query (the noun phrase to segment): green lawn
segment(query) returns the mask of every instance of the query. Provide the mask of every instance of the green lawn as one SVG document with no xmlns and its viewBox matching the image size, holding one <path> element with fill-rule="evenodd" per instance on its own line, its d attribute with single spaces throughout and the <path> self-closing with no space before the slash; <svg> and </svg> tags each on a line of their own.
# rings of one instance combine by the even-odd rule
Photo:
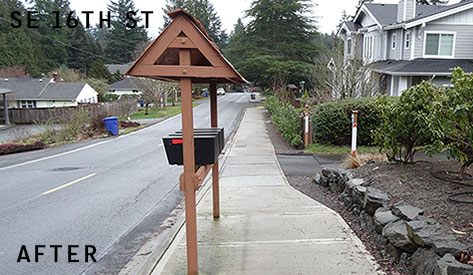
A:
<svg viewBox="0 0 473 275">
<path fill-rule="evenodd" d="M 145 110 L 144 108 L 138 112 L 131 115 L 130 117 L 132 120 L 139 119 L 160 118 L 165 118 L 174 116 L 180 113 L 181 113 L 181 106 L 179 105 L 177 106 L 168 106 L 165 108 L 149 108 L 148 111 L 148 115 L 145 115 Z M 200 105 L 196 103 L 193 104 L 194 107 L 198 105 Z M 120 119 L 126 119 L 128 118 L 124 117 Z"/>
<path fill-rule="evenodd" d="M 327 145 L 316 143 L 315 144 L 311 144 L 306 148 L 305 153 L 316 154 L 346 154 L 351 153 L 351 146 L 341 146 Z M 379 152 L 379 148 L 374 146 L 373 147 L 365 146 L 358 146 L 357 148 L 357 152 L 360 153 L 375 153 Z"/>
</svg>

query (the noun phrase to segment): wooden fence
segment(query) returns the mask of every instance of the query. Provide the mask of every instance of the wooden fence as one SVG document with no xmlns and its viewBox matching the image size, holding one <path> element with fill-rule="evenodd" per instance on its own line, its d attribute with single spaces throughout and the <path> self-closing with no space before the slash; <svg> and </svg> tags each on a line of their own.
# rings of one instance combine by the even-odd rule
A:
<svg viewBox="0 0 473 275">
<path fill-rule="evenodd" d="M 127 99 L 118 101 L 92 104 L 81 104 L 77 107 L 65 107 L 43 108 L 19 108 L 9 109 L 9 117 L 11 122 L 17 124 L 28 124 L 45 122 L 51 119 L 55 119 L 59 124 L 61 120 L 66 120 L 70 119 L 73 112 L 83 110 L 87 110 L 91 117 L 100 115 L 107 116 L 115 116 L 120 117 L 132 114 L 138 111 L 138 106 L 135 99 Z"/>
</svg>

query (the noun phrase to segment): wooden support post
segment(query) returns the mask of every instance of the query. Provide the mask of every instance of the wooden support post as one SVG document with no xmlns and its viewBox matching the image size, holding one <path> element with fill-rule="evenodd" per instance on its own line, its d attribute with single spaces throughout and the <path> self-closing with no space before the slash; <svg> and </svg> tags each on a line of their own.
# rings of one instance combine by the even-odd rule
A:
<svg viewBox="0 0 473 275">
<path fill-rule="evenodd" d="M 213 197 L 213 214 L 214 218 L 220 218 L 219 193 L 219 165 L 218 158 L 213 166 L 212 171 L 212 187 L 213 187 L 212 191 Z M 211 123 L 211 127 L 218 127 L 217 104 L 217 85 L 216 81 L 211 81 L 210 86 L 210 93 Z"/>
<path fill-rule="evenodd" d="M 198 274 L 198 260 L 197 237 L 196 203 L 195 194 L 194 175 L 195 171 L 194 148 L 193 123 L 192 83 L 191 78 L 181 78 L 180 83 L 182 106 L 181 104 L 182 116 L 183 142 L 184 185 L 185 195 L 186 236 L 187 250 L 187 270 L 189 275 Z M 186 49 L 180 51 L 180 65 L 190 65 L 190 50 Z"/>
</svg>

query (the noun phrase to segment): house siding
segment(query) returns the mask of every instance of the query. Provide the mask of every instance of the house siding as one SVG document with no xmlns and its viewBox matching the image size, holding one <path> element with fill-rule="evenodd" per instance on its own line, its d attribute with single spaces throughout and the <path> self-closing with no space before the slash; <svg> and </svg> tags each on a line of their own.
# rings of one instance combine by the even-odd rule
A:
<svg viewBox="0 0 473 275">
<path fill-rule="evenodd" d="M 387 58 L 389 60 L 399 60 L 403 46 L 401 42 L 403 40 L 402 37 L 402 32 L 403 31 L 399 30 L 388 31 L 388 38 L 387 53 L 388 51 Z M 396 34 L 396 46 L 395 50 L 392 49 L 393 35 L 394 34 Z"/>
<path fill-rule="evenodd" d="M 440 19 L 427 24 L 425 28 L 421 31 L 420 39 L 416 41 L 415 58 L 423 58 L 424 48 L 425 31 L 454 32 L 456 33 L 455 49 L 454 58 L 457 59 L 473 59 L 473 49 L 472 45 L 473 39 L 473 10 L 469 10 Z"/>
</svg>

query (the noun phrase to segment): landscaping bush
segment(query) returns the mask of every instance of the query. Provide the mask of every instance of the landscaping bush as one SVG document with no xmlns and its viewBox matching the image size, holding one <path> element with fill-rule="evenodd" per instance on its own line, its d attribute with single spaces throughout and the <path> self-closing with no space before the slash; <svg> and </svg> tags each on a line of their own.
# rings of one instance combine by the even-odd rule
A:
<svg viewBox="0 0 473 275">
<path fill-rule="evenodd" d="M 434 136 L 433 118 L 434 110 L 434 103 L 440 90 L 428 82 L 424 82 L 403 92 L 398 102 L 389 102 L 385 96 L 378 97 L 376 101 L 377 110 L 379 114 L 381 124 L 379 126 L 374 136 L 377 145 L 383 150 L 388 152 L 388 158 L 391 160 L 396 160 L 404 162 L 412 162 L 417 148 L 431 144 L 435 141 Z"/>
<path fill-rule="evenodd" d="M 340 100 L 317 105 L 311 111 L 312 137 L 314 142 L 325 144 L 340 145 L 351 145 L 352 126 L 351 122 L 352 111 L 357 109 L 358 113 L 358 136 L 357 141 L 358 145 L 373 145 L 374 141 L 372 134 L 380 124 L 380 116 L 376 106 L 375 100 L 371 98 L 354 98 L 350 99 Z"/>
<path fill-rule="evenodd" d="M 272 121 L 277 127 L 282 136 L 295 147 L 299 146 L 303 143 L 301 135 L 302 134 L 301 123 L 301 119 L 299 114 L 295 108 L 291 105 L 287 103 L 282 103 L 277 97 L 273 96 L 267 96 L 264 103 L 265 107 L 272 116 Z"/>
<path fill-rule="evenodd" d="M 29 151 L 42 149 L 46 147 L 46 145 L 39 141 L 37 141 L 30 144 L 22 144 L 10 143 L 0 144 L 0 155 L 4 155 L 8 154 L 24 152 Z"/>
<path fill-rule="evenodd" d="M 436 110 L 434 118 L 434 123 L 438 141 L 436 144 L 438 149 L 446 149 L 450 157 L 457 159 L 463 164 L 459 173 L 459 178 L 464 179 L 466 169 L 473 164 L 473 74 L 466 74 L 460 69 L 456 69 L 452 75 L 452 81 L 453 87 L 444 88 L 441 93 L 437 93 L 437 99 Z"/>
</svg>

